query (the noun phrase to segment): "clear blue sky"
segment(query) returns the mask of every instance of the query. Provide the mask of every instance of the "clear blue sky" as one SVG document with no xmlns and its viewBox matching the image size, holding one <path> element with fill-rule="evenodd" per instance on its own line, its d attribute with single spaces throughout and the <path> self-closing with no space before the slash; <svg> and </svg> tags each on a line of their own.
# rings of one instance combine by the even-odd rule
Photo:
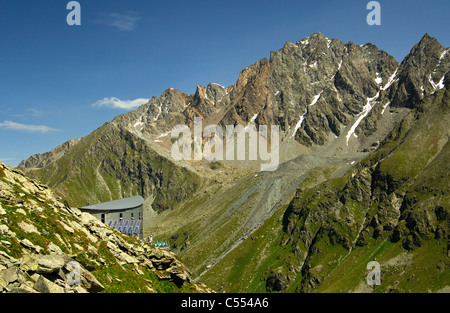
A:
<svg viewBox="0 0 450 313">
<path fill-rule="evenodd" d="M 226 86 L 234 84 L 241 69 L 280 49 L 286 41 L 294 42 L 319 31 L 326 36 L 360 44 L 371 42 L 401 61 L 411 48 L 427 32 L 445 46 L 450 46 L 449 24 L 450 0 L 414 1 L 381 0 L 381 26 L 369 26 L 366 22 L 368 0 L 339 1 L 258 0 L 79 0 L 81 7 L 81 26 L 69 26 L 66 21 L 68 0 L 0 0 L 0 160 L 13 166 L 33 154 L 46 152 L 69 139 L 83 137 L 120 114 L 127 112 L 132 104 L 140 103 L 138 99 L 158 96 L 169 86 L 192 94 L 197 84 L 219 83 Z"/>
</svg>

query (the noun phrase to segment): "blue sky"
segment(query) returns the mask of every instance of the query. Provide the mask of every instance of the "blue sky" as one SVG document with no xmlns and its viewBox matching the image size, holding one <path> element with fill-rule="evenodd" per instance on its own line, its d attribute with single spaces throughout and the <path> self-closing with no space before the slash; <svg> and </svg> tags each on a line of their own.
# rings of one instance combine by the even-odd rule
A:
<svg viewBox="0 0 450 313">
<path fill-rule="evenodd" d="M 197 84 L 205 85 L 212 82 L 226 86 L 234 84 L 241 69 L 280 49 L 286 41 L 294 42 L 319 31 L 326 36 L 360 44 L 371 42 L 392 55 L 400 62 L 425 33 L 437 38 L 442 45 L 448 47 L 450 40 L 448 16 L 450 4 L 448 0 L 410 1 L 381 0 L 381 26 L 369 26 L 366 22 L 368 0 L 321 1 L 261 0 L 157 0 L 78 0 L 81 7 L 81 26 L 69 26 L 66 21 L 68 0 L 0 0 L 0 160 L 13 167 L 31 155 L 48 151 L 71 138 L 80 138 L 133 107 L 170 87 L 193 93 Z"/>
</svg>

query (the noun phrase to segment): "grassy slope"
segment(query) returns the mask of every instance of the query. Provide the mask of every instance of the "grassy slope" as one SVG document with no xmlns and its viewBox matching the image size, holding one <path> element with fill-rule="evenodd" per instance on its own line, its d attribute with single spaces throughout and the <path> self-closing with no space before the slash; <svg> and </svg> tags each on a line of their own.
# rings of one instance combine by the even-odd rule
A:
<svg viewBox="0 0 450 313">
<path fill-rule="evenodd" d="M 231 185 L 225 184 L 207 184 L 175 210 L 164 212 L 162 217 L 153 222 L 153 226 L 146 230 L 149 233 L 156 234 L 162 240 L 170 240 L 173 249 L 177 251 L 192 271 L 194 276 L 198 274 L 217 256 L 224 252 L 230 244 L 238 240 L 242 234 L 238 229 L 244 225 L 252 204 L 252 194 L 247 198 L 237 210 L 226 211 L 248 188 L 254 181 L 247 173 L 241 173 L 244 177 Z M 180 249 L 187 242 L 192 243 L 188 249 Z"/>
</svg>

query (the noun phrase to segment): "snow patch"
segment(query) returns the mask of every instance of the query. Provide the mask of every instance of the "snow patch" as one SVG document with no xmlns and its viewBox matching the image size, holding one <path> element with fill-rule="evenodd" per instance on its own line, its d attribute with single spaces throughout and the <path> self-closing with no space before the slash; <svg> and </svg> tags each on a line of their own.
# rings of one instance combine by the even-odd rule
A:
<svg viewBox="0 0 450 313">
<path fill-rule="evenodd" d="M 439 90 L 445 87 L 444 83 L 443 83 L 445 76 L 445 74 L 436 85 L 436 82 L 435 84 L 432 78 L 431 74 L 430 73 L 429 80 L 430 83 L 434 89 L 435 90 Z"/>
<path fill-rule="evenodd" d="M 322 93 L 323 93 L 323 89 L 318 95 L 316 95 L 310 105 L 311 106 L 312 106 L 317 103 L 317 102 L 320 98 Z"/>
<path fill-rule="evenodd" d="M 157 137 L 158 139 L 164 137 L 169 136 L 167 135 L 171 134 L 171 131 L 166 132 L 168 133 L 164 133 L 160 135 Z"/>
<path fill-rule="evenodd" d="M 206 87 L 205 89 L 205 99 L 209 101 L 215 105 L 215 101 L 209 99 L 208 97 Z"/>
<path fill-rule="evenodd" d="M 446 49 L 441 55 L 439 60 L 439 64 L 445 56 L 449 49 Z"/>
<path fill-rule="evenodd" d="M 212 83 L 210 84 L 218 86 L 224 89 L 225 89 L 227 88 L 217 83 Z"/>
<path fill-rule="evenodd" d="M 162 112 L 162 104 L 160 104 L 159 108 L 158 106 L 158 111 L 159 109 L 157 116 L 152 120 L 157 121 L 159 117 Z"/>
<path fill-rule="evenodd" d="M 258 115 L 258 113 L 256 113 L 251 119 L 249 123 L 245 128 L 246 131 L 250 125 L 254 125 L 254 123 Z"/>
<path fill-rule="evenodd" d="M 441 55 L 439 59 L 439 61 L 434 70 L 433 73 L 436 73 L 437 69 L 440 65 L 445 56 L 450 48 L 445 50 L 444 51 Z"/>
<path fill-rule="evenodd" d="M 137 120 L 133 126 L 135 128 L 141 127 L 140 128 L 141 131 L 144 125 L 143 120 L 143 118 L 144 117 L 142 114 L 138 120 Z"/>
<path fill-rule="evenodd" d="M 378 85 L 381 85 L 383 79 L 381 79 L 383 78 L 378 75 L 381 75 L 377 72 L 376 74 L 377 78 L 376 76 L 375 80 Z"/>
<path fill-rule="evenodd" d="M 369 113 L 372 110 L 373 106 L 371 102 L 377 98 L 379 97 L 379 91 L 374 97 L 370 98 L 368 96 L 366 104 L 363 108 L 363 110 L 359 115 L 358 119 L 356 121 L 352 126 L 346 137 L 347 141 L 347 146 L 351 136 L 354 135 L 357 137 L 355 133 L 356 128 L 357 128 L 360 123 Z"/>
<path fill-rule="evenodd" d="M 303 40 L 299 42 L 303 45 L 305 45 L 309 44 L 309 37 L 308 37 Z"/>
<path fill-rule="evenodd" d="M 395 81 L 399 79 L 395 79 L 396 76 L 398 71 L 398 67 L 388 80 L 387 84 L 381 87 L 381 90 L 385 90 L 389 88 L 392 84 Z"/>
<path fill-rule="evenodd" d="M 295 127 L 294 130 L 293 135 L 292 133 L 291 138 L 295 136 L 296 133 L 301 126 L 307 114 L 307 112 L 305 112 L 300 118 Z"/>
<path fill-rule="evenodd" d="M 390 101 L 388 101 L 383 107 L 383 109 L 381 113 L 383 115 L 387 107 L 390 105 Z"/>
</svg>

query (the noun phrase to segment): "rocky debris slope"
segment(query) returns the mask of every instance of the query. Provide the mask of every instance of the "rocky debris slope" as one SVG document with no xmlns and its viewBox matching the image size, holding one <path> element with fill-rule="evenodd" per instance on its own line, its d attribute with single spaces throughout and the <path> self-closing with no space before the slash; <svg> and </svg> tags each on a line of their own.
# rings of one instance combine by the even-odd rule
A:
<svg viewBox="0 0 450 313">
<path fill-rule="evenodd" d="M 76 261 L 65 254 L 45 255 L 27 254 L 23 257 L 19 259 L 15 259 L 2 251 L 0 255 L 0 286 L 1 292 L 18 293 L 74 293 L 101 292 L 105 288 L 92 274 Z M 81 275 L 77 279 L 75 275 Z"/>
<path fill-rule="evenodd" d="M 18 170 L 10 168 L 0 162 L 0 292 L 126 292 L 211 292 L 203 285 L 193 283 L 189 270 L 173 253 L 159 249 L 111 229 L 89 214 L 67 206 L 60 198 L 55 198 L 47 187 L 27 178 Z"/>
</svg>

